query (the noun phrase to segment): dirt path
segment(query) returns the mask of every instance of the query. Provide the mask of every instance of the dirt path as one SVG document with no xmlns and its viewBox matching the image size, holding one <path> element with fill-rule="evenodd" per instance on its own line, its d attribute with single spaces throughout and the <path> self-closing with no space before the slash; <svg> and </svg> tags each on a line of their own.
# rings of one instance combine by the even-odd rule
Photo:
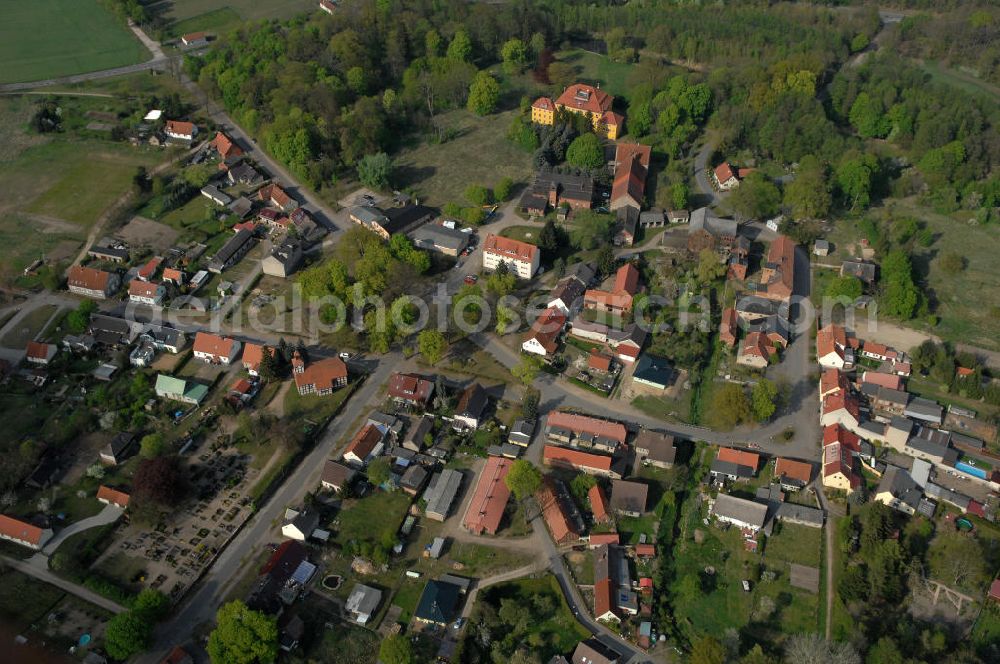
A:
<svg viewBox="0 0 1000 664">
<path fill-rule="evenodd" d="M 266 407 L 267 412 L 280 418 L 284 416 L 285 397 L 292 384 L 292 381 L 284 381 Z"/>
<path fill-rule="evenodd" d="M 870 324 L 867 318 L 859 317 L 856 321 L 855 334 L 861 339 L 870 340 L 890 346 L 899 350 L 908 351 L 927 340 L 941 341 L 940 337 L 932 334 L 884 321 L 877 321 Z M 1000 352 L 992 351 L 967 344 L 957 343 L 954 347 L 960 351 L 973 353 L 982 359 L 989 367 L 1000 368 Z"/>
</svg>

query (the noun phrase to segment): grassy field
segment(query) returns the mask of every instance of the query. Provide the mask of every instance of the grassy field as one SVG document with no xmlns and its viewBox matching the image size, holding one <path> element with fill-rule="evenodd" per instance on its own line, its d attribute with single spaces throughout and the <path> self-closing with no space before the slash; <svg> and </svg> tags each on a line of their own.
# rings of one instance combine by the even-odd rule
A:
<svg viewBox="0 0 1000 664">
<path fill-rule="evenodd" d="M 25 316 L 17 325 L 5 334 L 0 342 L 4 346 L 10 348 L 22 348 L 36 337 L 59 308 L 57 305 L 44 305 L 36 308 Z"/>
<path fill-rule="evenodd" d="M 1000 350 L 1000 276 L 994 268 L 995 257 L 1000 253 L 1000 236 L 994 227 L 968 224 L 970 213 L 966 211 L 944 216 L 922 206 L 910 199 L 894 201 L 892 211 L 893 216 L 917 218 L 934 234 L 935 240 L 930 248 L 914 248 L 913 262 L 918 281 L 932 301 L 932 312 L 940 320 L 933 328 L 924 320 L 905 321 L 906 326 L 925 331 L 952 342 L 960 342 L 992 350 Z M 849 245 L 860 240 L 860 233 L 851 221 L 839 221 L 830 237 L 837 251 L 823 262 L 836 263 L 850 255 Z M 966 268 L 957 274 L 948 274 L 940 268 L 940 257 L 953 251 L 966 259 Z M 883 220 L 889 212 L 884 207 L 871 211 L 873 217 Z"/>
<path fill-rule="evenodd" d="M 973 76 L 947 67 L 941 63 L 933 61 L 925 61 L 919 66 L 930 75 L 933 82 L 949 85 L 971 94 L 982 95 L 995 100 L 1000 99 L 1000 88 L 985 81 L 980 80 Z"/>
<path fill-rule="evenodd" d="M 795 524 L 779 524 L 774 533 L 768 540 L 765 554 L 768 561 L 776 560 L 819 568 L 822 536 L 822 529 Z"/>
<path fill-rule="evenodd" d="M 400 187 L 414 187 L 422 201 L 432 205 L 441 205 L 450 202 L 468 205 L 462 194 L 469 184 L 479 184 L 492 188 L 505 176 L 516 182 L 526 183 L 532 172 L 531 155 L 505 139 L 506 130 L 515 112 L 511 111 L 484 117 L 478 117 L 464 110 L 457 110 L 437 116 L 436 121 L 444 130 L 453 132 L 455 137 L 443 143 L 432 144 L 423 137 L 414 137 L 412 144 L 402 149 L 394 159 L 394 184 Z"/>
<path fill-rule="evenodd" d="M 129 30 L 95 0 L 75 0 L 71 2 L 56 0 L 34 0 L 30 2 L 7 4 L 4 14 L 4 39 L 0 41 L 0 83 L 6 83 L 39 80 L 128 65 L 148 59 L 151 55 Z"/>
<path fill-rule="evenodd" d="M 339 525 L 336 526 L 337 538 L 342 544 L 353 540 L 378 542 L 380 537 L 384 535 L 393 536 L 402 524 L 410 504 L 410 497 L 401 491 L 395 492 L 377 492 L 358 500 L 346 503 L 338 516 Z"/>
<path fill-rule="evenodd" d="M 174 38 L 178 38 L 191 32 L 204 31 L 218 35 L 240 24 L 242 20 L 239 13 L 228 6 L 226 6 L 171 23 L 165 31 L 165 35 Z"/>
<path fill-rule="evenodd" d="M 605 56 L 597 53 L 576 49 L 556 53 L 557 60 L 573 66 L 577 72 L 579 81 L 594 84 L 600 84 L 601 88 L 616 96 L 624 96 L 629 89 L 628 76 L 632 69 L 632 64 L 614 62 Z"/>
</svg>

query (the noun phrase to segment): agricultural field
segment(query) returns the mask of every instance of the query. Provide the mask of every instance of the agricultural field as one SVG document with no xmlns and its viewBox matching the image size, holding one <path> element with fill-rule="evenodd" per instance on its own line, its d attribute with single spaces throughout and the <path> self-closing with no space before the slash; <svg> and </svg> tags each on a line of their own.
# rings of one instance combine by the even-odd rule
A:
<svg viewBox="0 0 1000 664">
<path fill-rule="evenodd" d="M 71 3 L 57 0 L 34 0 L 30 2 L 9 4 L 4 11 L 5 38 L 0 43 L 0 83 L 6 83 L 41 80 L 123 66 L 141 62 L 151 57 L 150 53 L 129 30 L 95 0 L 75 0 Z"/>
<path fill-rule="evenodd" d="M 166 0 L 152 7 L 168 23 L 164 36 L 177 38 L 186 33 L 197 31 L 209 31 L 222 32 L 237 26 L 244 21 L 287 18 L 303 12 L 318 11 L 316 2 L 309 0 Z"/>
</svg>

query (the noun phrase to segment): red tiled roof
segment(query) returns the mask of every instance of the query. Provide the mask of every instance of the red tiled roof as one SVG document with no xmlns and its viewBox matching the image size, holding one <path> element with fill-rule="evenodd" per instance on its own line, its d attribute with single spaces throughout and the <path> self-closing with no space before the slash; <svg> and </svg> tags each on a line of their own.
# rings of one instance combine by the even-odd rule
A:
<svg viewBox="0 0 1000 664">
<path fill-rule="evenodd" d="M 770 245 L 767 258 L 767 262 L 775 268 L 777 278 L 767 285 L 767 292 L 771 297 L 787 298 L 792 295 L 794 287 L 794 281 L 795 243 L 788 236 L 781 235 Z"/>
<path fill-rule="evenodd" d="M 149 260 L 143 267 L 138 270 L 137 275 L 143 279 L 149 279 L 156 271 L 162 261 L 162 258 L 157 256 Z"/>
<path fill-rule="evenodd" d="M 26 346 L 26 357 L 30 359 L 46 360 L 49 356 L 50 345 L 42 342 L 29 341 Z"/>
<path fill-rule="evenodd" d="M 129 295 L 131 296 L 151 298 L 155 297 L 159 286 L 157 283 L 145 281 L 138 279 L 133 279 L 129 285 Z"/>
<path fill-rule="evenodd" d="M 75 265 L 70 268 L 68 275 L 68 285 L 90 290 L 105 291 L 111 274 L 107 272 L 85 266 Z"/>
<path fill-rule="evenodd" d="M 632 308 L 633 296 L 625 292 L 616 292 L 614 293 L 597 289 L 590 289 L 585 292 L 584 297 L 585 303 L 590 303 L 622 310 L 628 310 Z"/>
<path fill-rule="evenodd" d="M 594 586 L 595 606 L 594 612 L 595 618 L 600 619 L 608 613 L 613 611 L 614 607 L 612 582 L 610 577 L 596 582 Z"/>
<path fill-rule="evenodd" d="M 273 357 L 276 350 L 272 347 L 249 342 L 244 345 L 242 356 L 243 366 L 249 370 L 256 371 L 261 363 L 265 349 Z"/>
<path fill-rule="evenodd" d="M 404 400 L 420 403 L 425 403 L 430 399 L 434 386 L 432 382 L 416 375 L 401 373 L 395 373 L 390 378 L 388 385 L 388 393 L 391 397 Z"/>
<path fill-rule="evenodd" d="M 352 453 L 357 457 L 362 460 L 366 459 L 383 439 L 382 432 L 373 424 L 368 424 L 357 432 L 351 442 L 345 450 L 344 455 Z"/>
<path fill-rule="evenodd" d="M 991 584 L 989 591 L 989 598 L 1000 601 L 1000 579 L 995 579 Z"/>
<path fill-rule="evenodd" d="M 559 411 L 549 412 L 547 419 L 547 426 L 566 429 L 579 433 L 587 433 L 608 438 L 624 443 L 627 435 L 626 428 L 623 423 L 600 419 L 578 414 Z"/>
<path fill-rule="evenodd" d="M 779 477 L 784 476 L 806 483 L 810 481 L 812 474 L 812 466 L 807 463 L 785 458 L 778 458 L 776 462 L 775 471 L 775 475 Z"/>
<path fill-rule="evenodd" d="M 865 341 L 863 347 L 863 351 L 870 354 L 882 356 L 888 356 L 891 349 L 887 346 L 883 344 L 871 341 Z"/>
<path fill-rule="evenodd" d="M 589 85 L 577 83 L 567 87 L 556 101 L 557 105 L 563 106 L 596 114 L 601 114 L 611 109 L 613 102 L 613 97 L 600 89 Z"/>
<path fill-rule="evenodd" d="M 129 494 L 119 490 L 104 485 L 100 485 L 96 496 L 98 500 L 103 500 L 115 505 L 122 507 L 127 507 L 130 500 Z"/>
<path fill-rule="evenodd" d="M 721 447 L 717 453 L 717 460 L 750 467 L 756 470 L 759 463 L 759 455 L 748 451 L 733 448 Z"/>
<path fill-rule="evenodd" d="M 859 420 L 860 416 L 859 404 L 854 397 L 845 392 L 840 392 L 829 395 L 823 399 L 822 407 L 822 411 L 824 415 L 835 412 L 842 409 L 846 410 L 855 420 Z"/>
<path fill-rule="evenodd" d="M 966 377 L 974 375 L 975 369 L 964 367 L 957 367 L 957 375 L 960 377 Z"/>
<path fill-rule="evenodd" d="M 644 192 L 650 159 L 651 147 L 645 145 L 620 143 L 616 148 L 616 167 L 610 201 L 615 201 L 630 196 L 636 201 L 641 203 Z"/>
<path fill-rule="evenodd" d="M 615 545 L 619 544 L 620 538 L 619 533 L 615 532 L 611 532 L 609 533 L 594 533 L 589 536 L 589 542 L 591 546 L 610 545 Z"/>
<path fill-rule="evenodd" d="M 588 368 L 605 372 L 609 371 L 612 359 L 611 357 L 599 351 L 595 348 L 591 352 L 588 358 Z"/>
<path fill-rule="evenodd" d="M 535 100 L 532 105 L 533 108 L 537 108 L 541 110 L 550 111 L 554 110 L 554 105 L 551 99 L 543 96 Z"/>
<path fill-rule="evenodd" d="M 547 464 L 567 465 L 579 469 L 591 469 L 606 472 L 610 471 L 612 464 L 612 458 L 608 456 L 598 455 L 553 445 L 546 445 L 543 454 L 543 461 Z"/>
<path fill-rule="evenodd" d="M 233 339 L 209 333 L 199 331 L 196 334 L 193 346 L 193 351 L 197 353 L 202 353 L 214 356 L 225 357 L 230 357 L 235 342 Z"/>
<path fill-rule="evenodd" d="M 776 352 L 773 346 L 769 341 L 768 337 L 763 332 L 755 331 L 748 334 L 745 339 L 740 351 L 740 355 L 745 356 L 757 356 L 769 360 L 772 354 Z"/>
<path fill-rule="evenodd" d="M 237 233 L 242 230 L 247 230 L 253 233 L 256 231 L 257 225 L 254 221 L 250 220 L 238 223 L 233 226 L 232 229 L 235 233 Z"/>
<path fill-rule="evenodd" d="M 566 323 L 566 317 L 561 310 L 555 307 L 549 307 L 532 323 L 530 331 L 526 334 L 525 341 L 534 338 L 549 353 L 555 352 L 558 346 L 556 340 Z"/>
<path fill-rule="evenodd" d="M 834 352 L 843 359 L 843 354 L 842 349 L 846 347 L 848 343 L 845 330 L 842 325 L 830 324 L 818 330 L 817 337 L 817 354 L 818 358 L 822 358 Z"/>
<path fill-rule="evenodd" d="M 827 368 L 821 375 L 821 396 L 841 390 L 845 390 L 849 387 L 847 378 L 838 368 Z"/>
<path fill-rule="evenodd" d="M 236 392 L 241 395 L 248 394 L 252 388 L 252 384 L 249 380 L 245 378 L 241 378 L 234 383 L 230 391 Z"/>
<path fill-rule="evenodd" d="M 903 390 L 903 385 L 902 377 L 896 374 L 885 373 L 870 371 L 864 371 L 861 382 L 881 386 L 889 389 L 898 390 Z"/>
<path fill-rule="evenodd" d="M 652 544 L 637 544 L 635 548 L 636 555 L 644 557 L 650 556 L 650 557 L 655 555 L 655 546 Z"/>
<path fill-rule="evenodd" d="M 231 139 L 221 132 L 217 132 L 216 136 L 212 140 L 211 145 L 219 154 L 222 159 L 226 159 L 242 155 L 243 151 Z"/>
<path fill-rule="evenodd" d="M 463 521 L 463 527 L 476 534 L 486 533 L 495 534 L 498 529 L 511 493 L 504 480 L 512 463 L 508 458 L 490 456 L 480 476 Z"/>
<path fill-rule="evenodd" d="M 0 514 L 0 533 L 9 537 L 36 545 L 40 544 L 43 533 L 43 529 L 34 525 L 6 515 Z"/>
<path fill-rule="evenodd" d="M 175 268 L 165 268 L 163 272 L 163 279 L 172 281 L 176 282 L 180 282 L 184 277 L 184 273 L 182 270 Z"/>
<path fill-rule="evenodd" d="M 858 435 L 838 424 L 831 424 L 824 428 L 823 443 L 824 447 L 836 443 L 841 445 L 855 452 L 860 451 L 860 438 Z"/>
<path fill-rule="evenodd" d="M 844 475 L 848 480 L 852 488 L 857 488 L 861 483 L 861 479 L 854 471 L 852 457 L 849 449 L 836 441 L 824 448 L 823 463 L 823 473 L 825 478 L 839 473 Z"/>
<path fill-rule="evenodd" d="M 270 201 L 283 208 L 291 202 L 292 200 L 282 188 L 276 184 L 272 183 L 261 188 L 258 193 L 259 200 L 264 201 Z"/>
<path fill-rule="evenodd" d="M 615 278 L 614 289 L 617 292 L 624 292 L 634 296 L 637 291 L 640 275 L 640 273 L 633 263 L 627 263 L 617 270 Z"/>
<path fill-rule="evenodd" d="M 723 183 L 736 175 L 729 163 L 724 162 L 715 168 L 715 176 L 719 183 Z"/>
<path fill-rule="evenodd" d="M 588 497 L 592 513 L 595 521 L 602 522 L 608 519 L 608 502 L 600 485 L 596 484 L 588 490 Z"/>
<path fill-rule="evenodd" d="M 607 127 L 614 127 L 621 126 L 626 118 L 622 115 L 613 111 L 607 111 L 601 116 L 601 120 Z"/>
<path fill-rule="evenodd" d="M 207 33 L 203 31 L 199 31 L 186 34 L 182 36 L 182 40 L 187 43 L 205 38 Z"/>
<path fill-rule="evenodd" d="M 579 535 L 570 521 L 550 482 L 545 481 L 536 496 L 537 501 L 555 543 L 561 543 L 575 538 Z"/>
<path fill-rule="evenodd" d="M 182 135 L 193 135 L 196 126 L 190 122 L 182 121 L 168 120 L 165 125 L 167 133 Z"/>
<path fill-rule="evenodd" d="M 336 357 L 331 357 L 308 363 L 302 371 L 293 371 L 293 377 L 297 387 L 312 385 L 316 391 L 331 389 L 336 386 L 337 382 L 347 378 L 348 372 L 346 364 L 340 359 Z"/>
<path fill-rule="evenodd" d="M 529 262 L 533 262 L 535 254 L 538 250 L 537 246 L 524 242 L 491 234 L 489 234 L 484 244 L 484 251 L 500 255 L 504 258 L 518 261 Z"/>
</svg>

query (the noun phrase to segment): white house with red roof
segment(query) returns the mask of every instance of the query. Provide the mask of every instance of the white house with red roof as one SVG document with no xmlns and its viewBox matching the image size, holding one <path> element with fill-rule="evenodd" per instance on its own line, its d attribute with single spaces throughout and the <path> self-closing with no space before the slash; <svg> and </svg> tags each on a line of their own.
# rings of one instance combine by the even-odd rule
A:
<svg viewBox="0 0 1000 664">
<path fill-rule="evenodd" d="M 240 342 L 234 339 L 200 331 L 195 336 L 193 348 L 194 357 L 209 363 L 228 365 L 236 359 L 242 346 Z"/>
<path fill-rule="evenodd" d="M 49 528 L 43 528 L 16 518 L 6 515 L 0 514 L 0 539 L 7 540 L 34 550 L 41 550 L 44 546 L 53 536 L 53 531 Z"/>
<path fill-rule="evenodd" d="M 141 280 L 142 279 L 133 279 L 129 285 L 129 298 L 131 302 L 153 306 L 160 306 L 166 294 L 166 289 L 163 284 Z"/>
<path fill-rule="evenodd" d="M 829 395 L 823 399 L 821 413 L 821 425 L 825 427 L 834 424 L 838 424 L 851 431 L 855 431 L 860 423 L 860 406 L 855 396 L 843 391 Z"/>
<path fill-rule="evenodd" d="M 52 360 L 57 353 L 58 349 L 56 345 L 32 341 L 27 343 L 25 358 L 26 361 L 33 364 L 46 365 Z"/>
<path fill-rule="evenodd" d="M 197 134 L 197 126 L 190 122 L 173 120 L 166 121 L 164 131 L 168 137 L 179 140 L 192 141 Z"/>
<path fill-rule="evenodd" d="M 555 307 L 549 307 L 533 323 L 522 344 L 523 351 L 545 357 L 552 355 L 558 350 L 558 338 L 566 324 L 566 316 L 561 310 Z"/>
</svg>

